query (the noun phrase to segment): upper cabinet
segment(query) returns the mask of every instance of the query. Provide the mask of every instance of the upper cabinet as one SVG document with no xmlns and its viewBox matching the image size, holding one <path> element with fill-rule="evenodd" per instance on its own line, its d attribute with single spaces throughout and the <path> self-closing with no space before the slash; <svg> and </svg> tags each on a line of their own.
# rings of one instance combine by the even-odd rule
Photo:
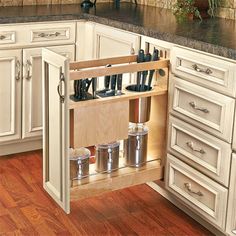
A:
<svg viewBox="0 0 236 236">
<path fill-rule="evenodd" d="M 21 63 L 22 65 L 21 56 L 21 50 L 0 50 L 0 69 L 1 73 L 0 80 L 0 124 L 0 142 L 4 142 L 21 139 Z"/>
</svg>

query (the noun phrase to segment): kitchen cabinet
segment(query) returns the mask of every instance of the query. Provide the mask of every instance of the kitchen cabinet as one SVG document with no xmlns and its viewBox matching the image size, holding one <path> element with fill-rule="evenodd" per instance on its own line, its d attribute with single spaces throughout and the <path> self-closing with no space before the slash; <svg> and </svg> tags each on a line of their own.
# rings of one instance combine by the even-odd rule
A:
<svg viewBox="0 0 236 236">
<path fill-rule="evenodd" d="M 75 22 L 67 22 L 61 23 L 57 22 L 49 23 L 40 23 L 28 24 L 8 25 L 0 26 L 0 34 L 2 39 L 0 43 L 0 58 L 2 79 L 1 80 L 1 98 L 5 98 L 1 100 L 0 111 L 2 115 L 0 117 L 0 155 L 2 155 L 42 148 L 42 77 L 41 51 L 42 46 L 52 47 L 57 52 L 69 57 L 74 61 L 75 47 Z"/>
<path fill-rule="evenodd" d="M 23 99 L 22 103 L 23 107 L 22 118 L 22 138 L 38 137 L 42 135 L 42 68 L 42 48 L 31 48 L 29 49 L 24 49 L 23 52 Z M 66 45 L 64 46 L 47 47 L 54 51 L 59 53 L 73 60 L 74 58 L 74 45 Z"/>
<path fill-rule="evenodd" d="M 163 167 L 162 163 L 164 144 L 162 142 L 157 153 L 150 157 L 145 165 L 139 168 L 124 166 L 119 167 L 118 170 L 111 173 L 92 173 L 83 179 L 79 179 L 70 181 L 69 156 L 69 147 L 74 148 L 78 148 L 82 146 L 88 146 L 111 142 L 115 140 L 122 140 L 128 138 L 129 108 L 129 100 L 150 96 L 161 96 L 167 93 L 167 83 L 150 91 L 137 93 L 125 91 L 124 95 L 77 102 L 70 100 L 70 81 L 86 78 L 94 77 L 98 74 L 102 76 L 123 73 L 127 73 L 145 70 L 167 68 L 169 63 L 168 60 L 162 60 L 155 62 L 133 64 L 131 64 L 137 61 L 137 56 L 129 56 L 121 58 L 109 58 L 109 63 L 117 66 L 105 69 L 97 66 L 105 66 L 107 62 L 103 60 L 88 61 L 69 63 L 67 58 L 47 49 L 43 49 L 43 78 L 44 130 L 44 136 L 43 143 L 44 147 L 43 164 L 43 172 L 44 176 L 43 181 L 45 189 L 60 206 L 68 213 L 70 212 L 70 200 L 72 201 L 109 191 L 155 180 L 163 177 Z M 165 127 L 165 105 L 162 109 L 156 110 L 160 120 L 154 129 L 157 133 Z M 124 60 L 132 63 L 127 65 L 118 65 Z M 96 122 L 92 116 L 96 111 Z M 83 130 L 86 132 L 86 137 L 82 136 Z M 78 70 L 81 68 L 86 68 L 86 70 Z"/>
<path fill-rule="evenodd" d="M 102 58 L 107 58 L 111 57 L 124 56 L 137 53 L 140 47 L 140 38 L 141 37 L 136 34 L 106 26 L 95 24 L 93 34 L 93 58 L 101 59 Z M 127 84 L 132 83 L 135 81 L 134 77 L 129 74 L 123 76 L 123 85 Z M 99 81 L 99 88 L 103 88 L 104 87 L 102 78 Z"/>
<path fill-rule="evenodd" d="M 236 154 L 233 154 L 232 157 L 232 166 L 230 178 L 230 184 L 229 193 L 228 206 L 227 219 L 226 232 L 231 236 L 235 236 L 236 234 Z"/>
<path fill-rule="evenodd" d="M 22 59 L 21 56 L 22 50 L 20 49 L 18 50 L 0 50 L 0 69 L 1 73 L 0 84 L 0 114 L 1 112 L 0 119 L 0 143 L 5 143 L 11 141 L 18 141 L 21 137 L 21 87 L 22 83 L 21 74 Z"/>
</svg>

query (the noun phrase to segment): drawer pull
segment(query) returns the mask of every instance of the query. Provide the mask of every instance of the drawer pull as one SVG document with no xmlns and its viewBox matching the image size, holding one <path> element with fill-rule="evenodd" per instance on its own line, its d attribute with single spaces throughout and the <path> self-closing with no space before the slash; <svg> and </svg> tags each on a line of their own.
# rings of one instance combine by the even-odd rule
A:
<svg viewBox="0 0 236 236">
<path fill-rule="evenodd" d="M 32 76 L 30 72 L 30 67 L 31 69 L 32 64 L 29 59 L 28 61 L 27 59 L 25 66 L 26 70 L 26 74 L 25 78 L 28 80 L 30 80 Z"/>
<path fill-rule="evenodd" d="M 185 188 L 189 191 L 187 192 L 193 193 L 191 194 L 195 194 L 201 197 L 202 196 L 204 196 L 202 192 L 200 191 L 196 191 L 192 190 L 191 185 L 191 183 L 184 183 Z"/>
<path fill-rule="evenodd" d="M 0 40 L 2 40 L 6 39 L 6 36 L 4 35 L 0 35 Z"/>
<path fill-rule="evenodd" d="M 187 144 L 187 146 L 193 150 L 191 151 L 202 153 L 200 154 L 204 154 L 207 153 L 203 150 L 205 149 L 199 148 L 201 149 L 194 148 L 194 143 L 190 141 L 185 143 Z"/>
<path fill-rule="evenodd" d="M 60 35 L 60 32 L 56 32 L 54 33 L 41 33 L 37 35 L 40 37 L 45 38 L 49 38 L 56 37 Z"/>
<path fill-rule="evenodd" d="M 197 110 L 201 111 L 205 113 L 209 113 L 209 110 L 205 108 L 199 107 L 197 106 L 195 102 L 189 102 L 189 105 L 196 110 Z"/>
<path fill-rule="evenodd" d="M 201 69 L 197 64 L 193 64 L 195 65 L 192 65 L 193 69 L 198 72 L 204 73 L 208 75 L 213 73 L 211 69 L 208 68 L 204 70 L 205 69 Z"/>
<path fill-rule="evenodd" d="M 21 64 L 19 60 L 17 60 L 16 63 L 16 80 L 20 80 L 21 66 Z"/>
<path fill-rule="evenodd" d="M 232 233 L 236 235 L 236 229 L 235 229 L 231 231 L 233 232 Z"/>
</svg>

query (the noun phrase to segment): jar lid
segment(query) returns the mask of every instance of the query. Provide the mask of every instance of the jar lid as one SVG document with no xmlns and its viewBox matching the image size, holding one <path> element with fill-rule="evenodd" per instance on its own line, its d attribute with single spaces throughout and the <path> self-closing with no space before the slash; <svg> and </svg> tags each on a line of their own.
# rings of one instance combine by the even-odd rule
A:
<svg viewBox="0 0 236 236">
<path fill-rule="evenodd" d="M 87 159 L 89 158 L 91 154 L 89 149 L 85 148 L 81 147 L 83 148 L 78 148 L 76 149 L 70 148 L 70 160 L 82 160 Z"/>
<path fill-rule="evenodd" d="M 132 136 L 145 135 L 148 133 L 148 127 L 146 125 L 142 124 L 132 124 L 129 126 L 129 130 L 128 135 Z"/>
<path fill-rule="evenodd" d="M 106 144 L 102 144 L 96 145 L 96 149 L 106 149 L 118 147 L 120 144 L 121 143 L 117 141 L 115 142 L 114 142 Z"/>
</svg>

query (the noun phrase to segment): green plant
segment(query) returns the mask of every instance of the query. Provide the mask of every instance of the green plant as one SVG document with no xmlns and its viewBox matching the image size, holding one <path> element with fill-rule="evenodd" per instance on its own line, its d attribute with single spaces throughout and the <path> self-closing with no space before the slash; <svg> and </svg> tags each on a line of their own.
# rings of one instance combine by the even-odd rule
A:
<svg viewBox="0 0 236 236">
<path fill-rule="evenodd" d="M 177 1 L 173 6 L 172 8 L 175 16 L 176 16 L 178 20 L 184 20 L 190 17 L 190 16 L 194 16 L 199 19 L 202 20 L 202 18 L 199 10 L 196 6 L 195 4 L 195 0 L 177 0 Z M 209 6 L 208 13 L 211 17 L 214 17 L 216 8 L 220 5 L 220 0 L 206 0 L 204 1 L 208 1 Z"/>
<path fill-rule="evenodd" d="M 192 15 L 193 15 L 198 18 L 202 20 L 199 10 L 194 6 L 195 0 L 178 0 L 173 6 L 173 10 L 174 14 L 180 22 L 181 21 L 186 20 L 188 18 Z"/>
</svg>

